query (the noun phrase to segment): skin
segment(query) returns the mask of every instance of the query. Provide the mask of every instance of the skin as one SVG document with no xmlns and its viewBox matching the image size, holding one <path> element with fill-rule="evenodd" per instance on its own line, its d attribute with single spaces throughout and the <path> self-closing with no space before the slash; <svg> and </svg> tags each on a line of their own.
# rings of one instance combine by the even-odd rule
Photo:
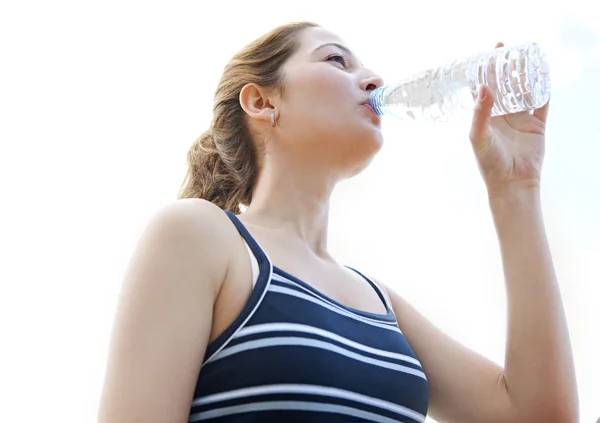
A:
<svg viewBox="0 0 600 423">
<path fill-rule="evenodd" d="M 448 337 L 431 324 L 403 298 L 380 281 L 392 303 L 399 325 L 422 363 L 430 384 L 430 416 L 441 422 L 549 422 L 574 423 L 578 421 L 578 398 L 567 326 L 543 222 L 540 198 L 540 179 L 548 105 L 535 111 L 490 118 L 493 101 L 488 87 L 483 87 L 473 118 L 470 138 L 486 188 L 502 254 L 508 306 L 508 327 L 505 366 L 499 366 Z M 336 262 L 327 251 L 327 230 L 330 196 L 337 183 L 362 171 L 380 149 L 383 141 L 378 117 L 362 104 L 371 90 L 383 84 L 381 78 L 361 64 L 355 56 L 327 43 L 344 43 L 337 36 L 319 27 L 301 32 L 301 47 L 284 66 L 284 94 L 249 84 L 240 92 L 240 101 L 261 156 L 259 178 L 250 207 L 240 218 L 277 266 L 302 279 L 347 306 L 381 314 L 385 310 L 371 286 Z M 241 237 L 222 210 L 204 200 L 181 200 L 160 210 L 148 225 L 133 256 L 124 283 L 111 343 L 99 416 L 100 423 L 141 422 L 186 422 L 196 381 L 207 344 L 225 330 L 243 308 L 252 290 L 250 261 Z M 276 126 L 271 126 L 271 114 L 275 114 Z"/>
</svg>

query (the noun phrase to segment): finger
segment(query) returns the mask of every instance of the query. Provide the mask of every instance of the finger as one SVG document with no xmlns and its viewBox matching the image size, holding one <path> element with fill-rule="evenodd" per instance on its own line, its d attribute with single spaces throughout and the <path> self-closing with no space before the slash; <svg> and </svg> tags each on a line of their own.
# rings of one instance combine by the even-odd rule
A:
<svg viewBox="0 0 600 423">
<path fill-rule="evenodd" d="M 533 115 L 541 121 L 545 123 L 546 123 L 548 115 L 550 101 L 548 101 L 545 105 L 540 108 L 534 110 Z"/>
<path fill-rule="evenodd" d="M 491 140 L 489 125 L 491 118 L 491 113 L 494 103 L 492 93 L 486 85 L 482 85 L 479 90 L 479 96 L 474 111 L 470 134 L 470 139 L 476 152 L 486 147 L 486 146 Z"/>
<path fill-rule="evenodd" d="M 504 47 L 504 43 L 502 42 L 498 42 L 495 47 L 495 48 L 499 48 Z"/>
</svg>

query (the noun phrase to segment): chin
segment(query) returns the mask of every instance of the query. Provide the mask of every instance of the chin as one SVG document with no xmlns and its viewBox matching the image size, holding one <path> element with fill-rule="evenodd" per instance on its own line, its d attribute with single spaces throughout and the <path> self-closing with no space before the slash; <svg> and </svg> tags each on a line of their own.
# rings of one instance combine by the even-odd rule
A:
<svg viewBox="0 0 600 423">
<path fill-rule="evenodd" d="M 368 160 L 372 160 L 375 155 L 382 149 L 383 145 L 383 136 L 379 130 L 372 130 L 364 134 L 360 139 L 357 144 L 358 144 L 357 149 L 363 152 L 363 155 L 367 156 Z"/>
<path fill-rule="evenodd" d="M 352 161 L 349 167 L 348 178 L 354 177 L 367 168 L 381 149 L 383 145 L 383 139 L 380 133 L 376 136 L 370 136 L 364 137 L 356 143 L 353 143 L 355 148 L 352 155 Z"/>
<path fill-rule="evenodd" d="M 373 160 L 374 156 L 369 159 L 364 161 L 365 162 L 355 164 L 355 166 L 349 170 L 347 174 L 346 179 L 349 179 L 354 177 L 358 175 L 368 168 L 368 167 Z"/>
</svg>

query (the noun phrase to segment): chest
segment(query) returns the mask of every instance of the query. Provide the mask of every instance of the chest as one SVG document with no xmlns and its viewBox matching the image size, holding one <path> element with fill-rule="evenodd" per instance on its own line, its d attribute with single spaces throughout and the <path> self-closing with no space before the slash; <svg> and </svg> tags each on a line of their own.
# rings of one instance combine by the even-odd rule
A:
<svg viewBox="0 0 600 423">
<path fill-rule="evenodd" d="M 386 314 L 387 310 L 383 299 L 367 279 L 358 273 L 348 268 L 341 266 L 320 266 L 318 262 L 307 261 L 288 262 L 282 261 L 282 265 L 274 265 L 279 273 L 308 285 L 324 297 L 348 308 L 364 312 L 376 314 Z"/>
<path fill-rule="evenodd" d="M 265 238 L 262 243 L 270 258 L 273 266 L 294 278 L 306 283 L 323 295 L 347 307 L 366 312 L 378 314 L 386 314 L 387 312 L 384 302 L 380 295 L 366 278 L 358 273 L 336 262 L 332 259 L 322 259 L 301 248 L 296 248 L 269 240 Z"/>
<path fill-rule="evenodd" d="M 385 317 L 356 312 L 332 303 L 309 286 L 288 276 L 279 269 L 275 269 L 268 284 L 260 280 L 257 286 L 265 291 L 249 319 L 244 322 L 220 351 L 205 364 L 201 373 L 196 396 L 210 396 L 213 388 L 219 391 L 253 392 L 247 400 L 253 408 L 257 400 L 269 404 L 312 404 L 311 414 L 321 409 L 331 422 L 331 410 L 340 408 L 344 415 L 342 421 L 349 421 L 349 416 L 365 419 L 367 414 L 392 421 L 422 422 L 427 409 L 428 393 L 426 378 L 421 367 L 408 343 L 393 321 Z M 304 416 L 304 421 L 319 421 L 313 414 Z M 279 416 L 281 421 L 290 421 L 288 416 Z M 268 421 L 266 413 L 260 421 Z"/>
</svg>

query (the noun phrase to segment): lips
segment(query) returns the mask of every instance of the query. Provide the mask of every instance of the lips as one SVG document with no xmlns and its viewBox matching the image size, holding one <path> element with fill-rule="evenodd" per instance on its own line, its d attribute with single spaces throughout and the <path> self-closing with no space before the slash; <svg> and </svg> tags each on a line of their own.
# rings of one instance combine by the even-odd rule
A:
<svg viewBox="0 0 600 423">
<path fill-rule="evenodd" d="M 368 101 L 364 101 L 366 102 L 361 103 L 361 105 L 368 109 L 372 117 L 375 118 L 376 123 L 380 124 L 381 118 L 375 111 L 369 103 Z"/>
<path fill-rule="evenodd" d="M 372 113 L 376 114 L 375 110 L 372 107 L 368 102 L 364 103 L 363 102 L 363 106 L 367 107 Z"/>
</svg>

